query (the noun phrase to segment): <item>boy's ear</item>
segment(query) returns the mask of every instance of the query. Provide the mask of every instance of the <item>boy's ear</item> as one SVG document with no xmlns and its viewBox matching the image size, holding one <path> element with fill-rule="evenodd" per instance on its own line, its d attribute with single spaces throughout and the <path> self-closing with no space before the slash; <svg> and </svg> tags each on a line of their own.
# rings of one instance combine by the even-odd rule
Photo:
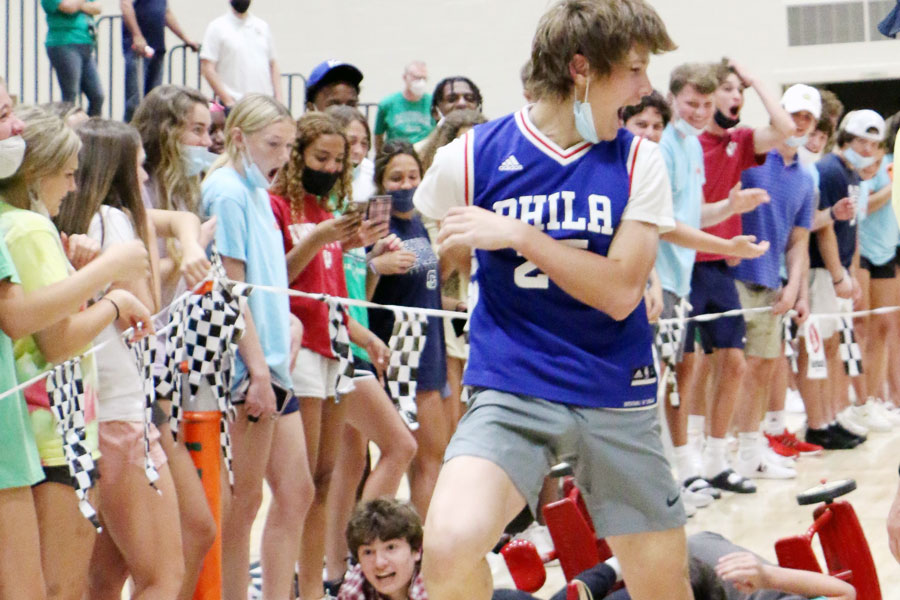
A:
<svg viewBox="0 0 900 600">
<path fill-rule="evenodd" d="M 416 550 L 414 554 L 415 559 L 416 563 L 422 559 L 422 550 L 421 548 L 417 550 Z"/>
</svg>

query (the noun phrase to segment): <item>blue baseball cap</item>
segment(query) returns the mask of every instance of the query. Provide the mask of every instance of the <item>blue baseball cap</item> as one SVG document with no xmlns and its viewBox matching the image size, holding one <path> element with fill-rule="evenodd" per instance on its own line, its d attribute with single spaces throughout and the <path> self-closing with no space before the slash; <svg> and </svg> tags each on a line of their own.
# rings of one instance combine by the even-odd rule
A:
<svg viewBox="0 0 900 600">
<path fill-rule="evenodd" d="M 306 84 L 306 98 L 307 102 L 312 102 L 317 92 L 326 85 L 338 82 L 344 82 L 349 84 L 359 90 L 359 85 L 363 78 L 362 72 L 353 65 L 339 60 L 332 59 L 324 61 L 316 66 L 311 72 Z"/>
</svg>

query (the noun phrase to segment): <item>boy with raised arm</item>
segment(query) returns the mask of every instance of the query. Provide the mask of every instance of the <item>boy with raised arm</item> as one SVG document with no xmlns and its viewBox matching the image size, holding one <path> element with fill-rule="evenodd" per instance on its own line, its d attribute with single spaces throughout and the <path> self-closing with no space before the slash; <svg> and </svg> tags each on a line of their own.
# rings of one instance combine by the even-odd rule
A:
<svg viewBox="0 0 900 600">
<path fill-rule="evenodd" d="M 448 448 L 425 526 L 423 573 L 430 600 L 487 599 L 491 594 L 491 573 L 484 558 L 508 523 L 527 503 L 534 511 L 542 483 L 551 466 L 564 457 L 571 462 L 600 537 L 606 538 L 620 562 L 633 599 L 692 598 L 687 579 L 683 504 L 661 446 L 655 405 L 656 377 L 651 354 L 652 334 L 641 299 L 656 253 L 658 234 L 674 226 L 668 177 L 657 146 L 618 128 L 617 109 L 637 102 L 652 90 L 646 74 L 649 55 L 675 48 L 658 14 L 642 0 L 563 0 L 554 4 L 540 20 L 532 46 L 530 86 L 537 102 L 512 115 L 481 125 L 440 150 L 414 198 L 420 212 L 443 222 L 439 240 L 444 251 L 466 246 L 475 250 L 475 301 L 470 324 L 470 358 L 464 382 L 476 390 Z"/>
</svg>

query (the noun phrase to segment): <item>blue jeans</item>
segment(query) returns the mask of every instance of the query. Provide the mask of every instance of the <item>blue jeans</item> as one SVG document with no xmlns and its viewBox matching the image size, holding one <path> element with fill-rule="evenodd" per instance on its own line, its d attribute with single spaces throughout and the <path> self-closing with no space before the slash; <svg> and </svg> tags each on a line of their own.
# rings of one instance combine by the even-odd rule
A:
<svg viewBox="0 0 900 600">
<path fill-rule="evenodd" d="M 126 123 L 130 121 L 142 97 L 162 83 L 165 50 L 157 51 L 151 59 L 143 58 L 143 67 L 144 85 L 143 94 L 139 92 L 138 58 L 130 48 L 124 51 L 125 79 L 125 112 L 124 119 Z"/>
<path fill-rule="evenodd" d="M 100 116 L 104 99 L 104 94 L 93 53 L 93 44 L 69 44 L 71 45 L 47 46 L 46 50 L 51 64 L 56 72 L 58 82 L 62 91 L 63 101 L 77 103 L 82 93 L 88 97 L 88 106 L 87 113 L 91 116 Z"/>
</svg>

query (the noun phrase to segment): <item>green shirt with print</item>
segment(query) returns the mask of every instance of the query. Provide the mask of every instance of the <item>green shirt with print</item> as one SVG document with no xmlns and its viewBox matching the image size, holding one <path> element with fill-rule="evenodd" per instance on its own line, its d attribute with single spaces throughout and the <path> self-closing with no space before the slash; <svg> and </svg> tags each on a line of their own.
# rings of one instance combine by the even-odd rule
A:
<svg viewBox="0 0 900 600">
<path fill-rule="evenodd" d="M 385 141 L 396 139 L 402 139 L 411 143 L 415 143 L 427 137 L 435 125 L 431 116 L 431 94 L 426 94 L 416 102 L 407 100 L 400 91 L 382 100 L 379 104 L 375 126 L 375 135 L 385 135 Z"/>
</svg>

